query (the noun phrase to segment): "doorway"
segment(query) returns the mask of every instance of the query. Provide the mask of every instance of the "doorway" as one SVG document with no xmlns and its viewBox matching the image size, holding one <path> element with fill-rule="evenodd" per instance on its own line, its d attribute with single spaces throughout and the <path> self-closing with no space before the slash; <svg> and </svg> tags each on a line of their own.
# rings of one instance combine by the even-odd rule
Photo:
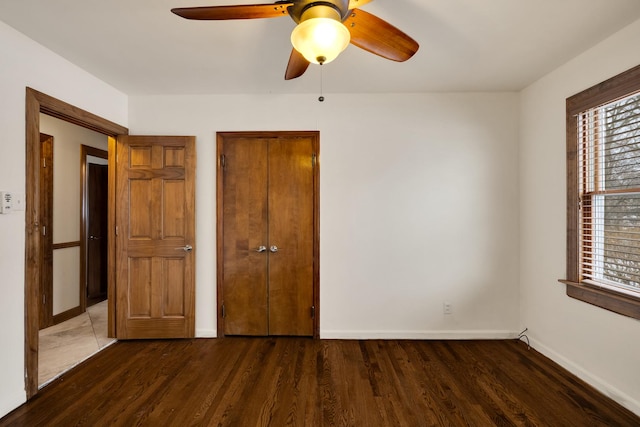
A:
<svg viewBox="0 0 640 427">
<path fill-rule="evenodd" d="M 42 161 L 42 147 L 40 141 L 40 117 L 50 116 L 107 136 L 108 164 L 107 230 L 114 238 L 107 239 L 107 324 L 108 336 L 120 339 L 193 337 L 195 329 L 195 280 L 193 251 L 195 244 L 195 137 L 128 136 L 128 129 L 37 91 L 26 88 L 26 136 L 25 307 L 25 387 L 28 400 L 38 392 L 39 314 L 42 293 L 40 287 L 43 268 L 43 236 L 46 229 L 42 221 L 43 207 L 39 199 L 43 193 L 39 180 Z M 126 243 L 130 236 L 141 236 L 145 233 L 155 239 L 157 235 L 166 239 L 157 239 L 150 253 L 146 256 L 139 249 L 151 249 L 143 245 Z M 149 329 L 145 327 L 160 318 L 163 328 Z M 152 218 L 164 218 L 164 228 L 157 228 Z M 119 203 L 116 208 L 116 200 L 135 200 L 139 203 Z M 131 278 L 116 291 L 116 283 L 124 282 L 123 278 Z M 128 188 L 137 194 L 131 199 L 127 198 Z M 182 289 L 175 285 L 176 278 L 182 278 Z M 152 192 L 145 192 L 149 187 L 147 181 L 153 181 Z M 158 209 L 148 209 L 148 201 Z M 115 182 L 121 183 L 119 193 Z M 146 181 L 141 174 L 152 178 Z M 85 230 L 86 238 L 92 236 Z"/>
<path fill-rule="evenodd" d="M 218 336 L 235 335 L 251 335 L 255 336 L 282 335 L 319 337 L 319 132 L 226 132 L 217 134 L 218 166 L 217 180 L 218 276 Z"/>
<path fill-rule="evenodd" d="M 82 284 L 81 306 L 83 310 L 107 299 L 108 279 L 108 159 L 108 152 L 88 146 L 81 145 L 81 156 L 82 213 L 81 222 L 81 280 Z"/>
<path fill-rule="evenodd" d="M 41 293 L 40 329 L 59 324 L 84 313 L 89 305 L 105 300 L 107 287 L 107 252 L 106 239 L 107 219 L 108 161 L 107 157 L 108 139 L 105 135 L 56 118 L 46 114 L 39 114 L 42 162 L 40 169 L 40 223 L 43 247 Z M 94 228 L 90 234 L 88 227 Z M 88 297 L 88 291 L 94 294 Z"/>
<path fill-rule="evenodd" d="M 40 115 L 40 127 L 50 133 L 43 138 L 43 167 L 41 171 L 41 189 L 46 189 L 41 196 L 43 212 L 42 226 L 46 225 L 49 231 L 43 235 L 44 244 L 43 275 L 41 280 L 43 307 L 41 312 L 38 351 L 38 384 L 41 388 L 75 365 L 113 343 L 115 339 L 108 337 L 107 318 L 107 214 L 108 166 L 107 151 L 96 147 L 107 147 L 107 136 L 45 115 Z"/>
<path fill-rule="evenodd" d="M 108 137 L 109 158 L 115 153 L 115 136 L 128 134 L 128 129 L 35 90 L 26 88 L 26 178 L 25 277 L 25 387 L 28 400 L 38 393 L 39 314 L 41 297 L 40 282 L 42 276 L 43 238 L 44 229 L 41 223 L 43 207 L 40 202 L 42 193 L 39 182 L 42 153 L 40 139 L 40 114 L 42 113 L 100 133 Z M 113 285 L 109 282 L 108 324 L 109 335 L 113 337 L 114 307 L 112 295 Z M 115 246 L 109 241 L 108 246 L 109 268 L 114 268 Z M 108 220 L 110 227 L 113 223 L 115 204 L 109 203 Z M 109 180 L 113 179 L 114 164 L 109 163 Z M 111 184 L 109 190 L 109 200 L 115 200 Z M 113 276 L 110 271 L 109 281 Z"/>
</svg>

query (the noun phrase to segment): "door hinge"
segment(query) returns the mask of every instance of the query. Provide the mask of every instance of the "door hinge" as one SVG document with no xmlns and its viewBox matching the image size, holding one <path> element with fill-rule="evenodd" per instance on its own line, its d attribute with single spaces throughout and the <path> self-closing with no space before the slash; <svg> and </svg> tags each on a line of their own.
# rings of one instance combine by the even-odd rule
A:
<svg viewBox="0 0 640 427">
<path fill-rule="evenodd" d="M 226 168 L 226 157 L 224 154 L 220 156 L 220 165 L 223 170 L 227 169 Z"/>
<path fill-rule="evenodd" d="M 43 294 L 42 297 L 42 304 L 45 305 L 46 305 L 46 294 Z"/>
<path fill-rule="evenodd" d="M 116 226 L 115 229 L 115 235 L 118 236 L 118 226 Z"/>
<path fill-rule="evenodd" d="M 46 227 L 44 224 L 42 227 L 42 235 L 45 236 L 46 236 Z"/>
<path fill-rule="evenodd" d="M 317 157 L 316 153 L 313 153 L 312 156 L 312 167 L 315 167 L 317 162 Z"/>
<path fill-rule="evenodd" d="M 44 168 L 48 167 L 46 165 L 46 158 L 45 156 L 42 160 L 42 164 L 43 168 Z"/>
<path fill-rule="evenodd" d="M 311 316 L 311 318 L 315 318 L 315 306 L 311 306 L 310 310 Z"/>
<path fill-rule="evenodd" d="M 582 210 L 583 206 L 583 202 L 582 197 L 578 197 L 578 210 Z"/>
<path fill-rule="evenodd" d="M 226 305 L 222 304 L 221 309 L 221 317 L 224 318 L 226 317 L 226 313 L 225 306 Z"/>
</svg>

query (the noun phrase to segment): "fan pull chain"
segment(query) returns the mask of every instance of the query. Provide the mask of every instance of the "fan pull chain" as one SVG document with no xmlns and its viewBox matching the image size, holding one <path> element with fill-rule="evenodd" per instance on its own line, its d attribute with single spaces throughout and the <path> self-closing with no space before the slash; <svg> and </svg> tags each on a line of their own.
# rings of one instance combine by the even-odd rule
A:
<svg viewBox="0 0 640 427">
<path fill-rule="evenodd" d="M 320 95 L 318 99 L 319 102 L 324 102 L 325 98 L 323 95 L 323 67 L 321 63 L 320 66 Z"/>
</svg>

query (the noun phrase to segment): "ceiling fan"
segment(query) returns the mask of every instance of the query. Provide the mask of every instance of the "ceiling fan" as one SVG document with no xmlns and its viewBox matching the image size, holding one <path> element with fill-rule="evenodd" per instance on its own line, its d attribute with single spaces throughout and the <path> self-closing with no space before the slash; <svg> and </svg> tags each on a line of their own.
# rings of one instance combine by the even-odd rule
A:
<svg viewBox="0 0 640 427">
<path fill-rule="evenodd" d="M 350 43 L 369 52 L 390 60 L 401 62 L 409 60 L 420 48 L 417 42 L 400 30 L 378 17 L 357 8 L 374 0 L 280 0 L 270 4 L 258 4 L 178 8 L 171 9 L 173 13 L 186 19 L 197 20 L 220 20 L 274 18 L 288 15 L 298 24 L 292 32 L 291 39 L 293 47 L 285 75 L 286 81 L 303 75 L 311 63 L 323 65 L 330 62 L 338 56 Z"/>
</svg>

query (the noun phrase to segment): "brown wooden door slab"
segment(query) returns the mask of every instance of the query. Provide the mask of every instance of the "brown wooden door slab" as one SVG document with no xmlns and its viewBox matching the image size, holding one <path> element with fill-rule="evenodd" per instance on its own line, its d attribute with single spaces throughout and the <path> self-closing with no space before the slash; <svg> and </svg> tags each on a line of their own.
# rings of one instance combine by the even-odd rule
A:
<svg viewBox="0 0 640 427">
<path fill-rule="evenodd" d="M 189 248 L 195 245 L 195 137 L 120 136 L 117 143 L 116 186 L 116 219 L 117 235 L 116 278 L 116 326 L 118 339 L 158 338 L 174 338 L 193 337 L 195 329 L 194 309 L 195 303 L 195 254 Z"/>
<path fill-rule="evenodd" d="M 40 297 L 38 301 L 39 313 L 39 329 L 43 329 L 53 325 L 53 205 L 53 147 L 54 137 L 40 133 L 41 150 L 40 169 L 39 175 L 40 181 L 40 221 L 42 233 L 41 241 L 41 259 L 39 260 L 41 268 L 40 287 Z"/>
<path fill-rule="evenodd" d="M 269 141 L 269 186 L 268 199 L 269 213 L 268 217 L 269 241 L 269 335 L 313 336 L 313 316 L 314 212 L 314 153 L 311 138 L 277 138 Z"/>
<path fill-rule="evenodd" d="M 239 138 L 225 146 L 223 217 L 224 234 L 223 238 L 224 256 L 223 288 L 225 312 L 224 333 L 228 335 L 268 335 L 269 327 L 268 321 L 267 256 L 266 246 L 268 242 L 267 215 L 268 163 L 267 164 L 268 139 Z"/>
<path fill-rule="evenodd" d="M 281 335 L 318 336 L 318 320 L 316 315 L 318 303 L 318 173 L 316 165 L 318 132 L 253 132 L 249 133 L 218 133 L 218 152 L 220 159 L 218 174 L 218 263 L 219 335 Z"/>
</svg>

